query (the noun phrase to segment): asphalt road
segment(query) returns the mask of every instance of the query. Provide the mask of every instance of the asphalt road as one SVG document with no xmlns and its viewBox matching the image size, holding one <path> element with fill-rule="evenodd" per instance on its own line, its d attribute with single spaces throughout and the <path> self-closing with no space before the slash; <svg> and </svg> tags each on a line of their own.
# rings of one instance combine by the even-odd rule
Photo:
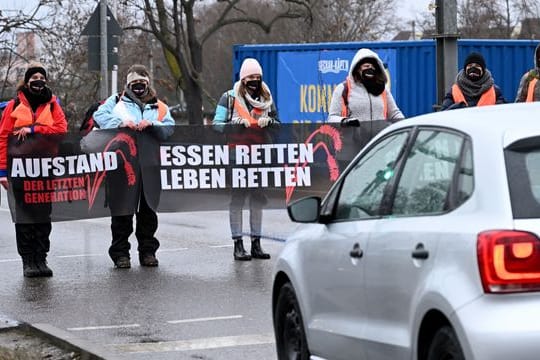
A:
<svg viewBox="0 0 540 360">
<path fill-rule="evenodd" d="M 233 261 L 227 211 L 159 214 L 160 222 L 157 236 L 162 244 L 157 254 L 161 264 L 156 268 L 139 267 L 134 235 L 131 239 L 132 269 L 114 269 L 107 252 L 110 241 L 110 220 L 106 218 L 54 223 L 48 261 L 55 274 L 52 278 L 25 279 L 22 275 L 22 265 L 16 250 L 14 230 L 3 192 L 0 214 L 0 314 L 32 324 L 45 324 L 98 347 L 115 359 L 249 359 L 268 360 L 276 358 L 271 317 L 271 274 L 275 258 L 284 244 L 277 239 L 284 239 L 295 227 L 283 210 L 265 210 L 263 217 L 263 248 L 272 255 L 272 260 Z M 245 212 L 245 224 L 249 221 Z"/>
</svg>

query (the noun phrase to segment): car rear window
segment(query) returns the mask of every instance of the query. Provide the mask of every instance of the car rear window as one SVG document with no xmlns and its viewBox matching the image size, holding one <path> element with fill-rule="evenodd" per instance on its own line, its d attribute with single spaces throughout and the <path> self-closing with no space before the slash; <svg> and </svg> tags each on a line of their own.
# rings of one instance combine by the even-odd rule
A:
<svg viewBox="0 0 540 360">
<path fill-rule="evenodd" d="M 510 145 L 505 151 L 505 158 L 509 188 L 514 218 L 536 218 L 540 217 L 540 137 L 534 137 L 520 140 Z"/>
</svg>

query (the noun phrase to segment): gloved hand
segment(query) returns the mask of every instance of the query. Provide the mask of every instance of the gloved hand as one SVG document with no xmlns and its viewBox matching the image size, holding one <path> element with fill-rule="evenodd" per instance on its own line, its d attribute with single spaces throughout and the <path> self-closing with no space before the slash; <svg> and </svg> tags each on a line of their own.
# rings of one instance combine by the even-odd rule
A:
<svg viewBox="0 0 540 360">
<path fill-rule="evenodd" d="M 141 131 L 145 129 L 150 126 L 152 126 L 152 123 L 149 121 L 145 119 L 142 119 L 137 126 L 137 130 Z"/>
<path fill-rule="evenodd" d="M 245 118 L 237 117 L 239 118 L 235 118 L 230 121 L 234 124 L 240 124 L 247 128 L 250 127 L 250 123 L 248 119 L 243 119 Z"/>
<path fill-rule="evenodd" d="M 457 102 L 459 103 L 455 103 L 449 106 L 447 109 L 448 110 L 458 109 L 467 107 L 466 103 L 462 102 Z"/>
<path fill-rule="evenodd" d="M 0 177 L 0 185 L 5 188 L 4 189 L 8 190 L 8 181 L 7 177 L 3 176 L 5 177 Z"/>
<path fill-rule="evenodd" d="M 119 127 L 127 127 L 131 129 L 136 129 L 137 127 L 135 123 L 131 120 L 129 119 L 125 119 L 127 120 L 123 120 Z"/>
<path fill-rule="evenodd" d="M 360 122 L 359 119 L 350 117 L 349 118 L 345 118 L 341 120 L 341 125 L 344 127 L 358 127 L 360 126 Z"/>
<path fill-rule="evenodd" d="M 273 123 L 273 119 L 269 117 L 260 117 L 258 120 L 258 126 L 262 128 L 266 127 L 267 126 L 272 124 Z"/>
</svg>

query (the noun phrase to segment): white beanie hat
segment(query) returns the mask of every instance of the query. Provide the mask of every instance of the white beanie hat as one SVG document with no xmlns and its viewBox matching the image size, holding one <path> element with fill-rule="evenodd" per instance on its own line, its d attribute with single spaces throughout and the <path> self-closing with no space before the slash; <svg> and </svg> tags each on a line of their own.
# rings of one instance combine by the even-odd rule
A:
<svg viewBox="0 0 540 360">
<path fill-rule="evenodd" d="M 132 82 L 136 80 L 143 80 L 149 83 L 149 78 L 146 76 L 141 75 L 136 72 L 131 72 L 127 74 L 126 84 L 128 85 Z"/>
<path fill-rule="evenodd" d="M 262 73 L 262 68 L 258 61 L 256 59 L 252 58 L 246 58 L 243 62 L 240 69 L 240 80 L 241 80 L 250 75 L 259 75 L 262 77 L 263 71 Z"/>
</svg>

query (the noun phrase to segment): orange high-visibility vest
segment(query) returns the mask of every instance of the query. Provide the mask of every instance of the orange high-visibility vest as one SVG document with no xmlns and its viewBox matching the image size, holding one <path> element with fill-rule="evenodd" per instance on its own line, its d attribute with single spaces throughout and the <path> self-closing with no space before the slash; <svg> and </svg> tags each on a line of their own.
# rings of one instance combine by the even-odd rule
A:
<svg viewBox="0 0 540 360">
<path fill-rule="evenodd" d="M 538 78 L 534 78 L 529 82 L 527 95 L 526 100 L 526 102 L 533 102 L 534 100 L 534 92 L 537 81 L 538 83 Z"/>
<path fill-rule="evenodd" d="M 476 106 L 481 106 L 492 105 L 496 104 L 496 94 L 494 86 L 491 86 L 487 91 L 482 94 Z M 464 102 L 468 107 L 468 104 L 464 97 L 463 93 L 457 84 L 452 85 L 452 96 L 455 103 Z"/>
<path fill-rule="evenodd" d="M 348 76 L 343 83 L 344 88 L 343 89 L 341 103 L 341 116 L 346 117 L 350 116 L 349 105 L 350 90 L 351 86 L 350 79 Z M 387 93 L 386 88 L 381 94 L 383 102 L 383 113 L 384 119 L 387 119 L 388 106 Z"/>
<path fill-rule="evenodd" d="M 251 113 L 243 106 L 242 105 L 240 101 L 235 97 L 234 102 L 234 108 L 237 112 L 241 118 L 248 119 L 251 125 L 254 126 L 258 126 L 258 117 L 263 114 L 262 113 L 262 109 L 254 108 L 252 109 L 252 113 Z"/>
<path fill-rule="evenodd" d="M 53 118 L 51 110 L 52 103 L 47 103 L 42 109 L 36 119 L 30 106 L 22 102 L 20 102 L 11 113 L 10 116 L 15 119 L 13 127 L 14 129 L 18 129 L 24 127 L 35 125 L 39 125 L 52 126 L 53 122 Z"/>
<path fill-rule="evenodd" d="M 160 100 L 157 100 L 158 112 L 158 121 L 162 122 L 163 120 L 163 119 L 167 113 L 167 105 Z"/>
</svg>

